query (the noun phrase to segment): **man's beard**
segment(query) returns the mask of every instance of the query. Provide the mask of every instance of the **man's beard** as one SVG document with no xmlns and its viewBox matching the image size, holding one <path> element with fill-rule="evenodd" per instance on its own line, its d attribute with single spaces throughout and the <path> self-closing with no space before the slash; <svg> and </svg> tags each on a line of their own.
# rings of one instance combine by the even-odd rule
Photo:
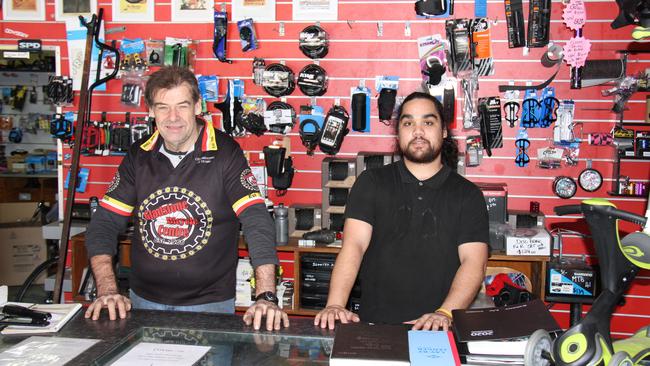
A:
<svg viewBox="0 0 650 366">
<path fill-rule="evenodd" d="M 433 162 L 435 160 L 439 157 L 441 153 L 441 149 L 434 149 L 429 141 L 421 139 L 427 143 L 427 148 L 423 150 L 421 149 L 414 152 L 409 149 L 410 145 L 416 140 L 411 140 L 405 149 L 400 148 L 404 158 L 414 163 L 424 164 Z"/>
</svg>

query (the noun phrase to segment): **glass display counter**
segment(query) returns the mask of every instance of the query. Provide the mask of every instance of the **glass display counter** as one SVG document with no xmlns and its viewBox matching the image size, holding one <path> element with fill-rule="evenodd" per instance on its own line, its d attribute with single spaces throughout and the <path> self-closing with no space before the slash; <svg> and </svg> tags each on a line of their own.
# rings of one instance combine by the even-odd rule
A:
<svg viewBox="0 0 650 366">
<path fill-rule="evenodd" d="M 189 364 L 198 365 L 224 365 L 228 366 L 261 365 L 328 365 L 333 339 L 328 337 L 302 336 L 261 333 L 218 331 L 149 327 L 142 327 L 132 332 L 121 341 L 94 361 L 93 365 L 109 365 L 126 361 L 130 357 L 140 357 L 136 359 L 130 358 L 131 361 L 145 362 L 159 357 L 170 364 L 179 364 L 177 358 L 182 354 L 172 355 L 174 351 L 166 345 L 205 346 L 196 348 L 204 350 L 209 349 L 199 360 Z M 155 353 L 144 355 L 140 352 L 137 356 L 133 353 L 141 350 L 140 346 L 150 346 L 155 345 Z M 192 352 L 192 347 L 186 347 L 188 352 Z M 147 348 L 150 352 L 152 347 Z"/>
</svg>

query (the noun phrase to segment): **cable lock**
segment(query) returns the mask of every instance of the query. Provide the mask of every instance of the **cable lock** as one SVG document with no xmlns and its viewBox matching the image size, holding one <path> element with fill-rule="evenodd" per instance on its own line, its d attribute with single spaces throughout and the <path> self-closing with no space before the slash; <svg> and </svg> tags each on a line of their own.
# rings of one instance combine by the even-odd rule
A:
<svg viewBox="0 0 650 366">
<path fill-rule="evenodd" d="M 318 144 L 321 135 L 321 131 L 320 127 L 316 121 L 312 119 L 306 119 L 301 122 L 299 129 L 299 133 L 301 140 L 303 144 L 307 149 L 307 154 L 312 155 L 314 150 Z M 306 131 L 306 126 L 312 126 L 314 130 L 310 132 Z"/>
<path fill-rule="evenodd" d="M 326 71 L 318 65 L 314 64 L 309 64 L 302 69 L 299 73 L 297 82 L 298 86 L 302 93 L 308 96 L 321 96 L 325 94 L 327 90 L 327 85 L 328 79 Z"/>
<path fill-rule="evenodd" d="M 269 104 L 264 113 L 264 121 L 265 126 L 270 132 L 277 133 L 286 134 L 291 131 L 291 130 L 295 124 L 296 112 L 290 104 L 279 101 L 275 101 Z"/>
<path fill-rule="evenodd" d="M 265 91 L 270 95 L 277 97 L 285 96 L 291 94 L 295 88 L 295 77 L 293 71 L 285 65 L 274 63 L 267 66 L 264 71 L 262 85 Z"/>
<path fill-rule="evenodd" d="M 310 58 L 315 59 L 324 58 L 328 53 L 328 33 L 320 27 L 315 25 L 311 25 L 302 30 L 299 36 L 299 48 L 304 55 Z"/>
</svg>

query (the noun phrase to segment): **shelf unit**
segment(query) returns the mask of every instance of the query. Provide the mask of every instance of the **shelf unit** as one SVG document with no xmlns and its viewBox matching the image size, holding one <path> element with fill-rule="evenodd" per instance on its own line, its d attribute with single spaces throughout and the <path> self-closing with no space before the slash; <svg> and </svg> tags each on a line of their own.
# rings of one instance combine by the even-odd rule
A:
<svg viewBox="0 0 650 366">
<path fill-rule="evenodd" d="M 5 52 L 0 52 L 0 56 L 3 60 L 2 77 L 0 81 L 0 88 L 15 88 L 20 85 L 28 88 L 23 106 L 16 106 L 6 102 L 0 116 L 9 119 L 11 128 L 16 128 L 22 131 L 22 137 L 18 142 L 9 140 L 10 129 L 3 129 L 0 133 L 0 154 L 7 159 L 3 164 L 4 168 L 11 169 L 13 164 L 21 163 L 25 168 L 15 169 L 15 172 L 7 171 L 0 172 L 0 202 L 37 201 L 55 202 L 58 189 L 57 171 L 48 171 L 38 170 L 40 173 L 26 173 L 31 164 L 10 160 L 12 151 L 24 150 L 31 154 L 37 151 L 57 151 L 57 142 L 36 118 L 50 119 L 50 116 L 57 112 L 57 108 L 48 102 L 44 89 L 48 83 L 50 76 L 56 75 L 56 70 L 60 70 L 59 50 L 58 46 L 44 46 L 42 51 L 29 53 L 29 59 L 21 59 L 21 64 L 39 62 L 47 67 L 38 70 L 29 68 L 10 69 L 8 65 L 15 59 L 7 58 Z M 15 50 L 16 46 L 2 45 L 0 50 Z"/>
<path fill-rule="evenodd" d="M 508 267 L 523 273 L 530 279 L 533 286 L 533 293 L 540 298 L 543 298 L 545 283 L 546 264 L 549 260 L 549 256 L 511 256 L 496 253 L 489 256 L 488 266 L 495 267 Z M 293 253 L 293 278 L 294 286 L 293 305 L 291 309 L 287 308 L 283 309 L 290 315 L 307 316 L 313 316 L 317 314 L 318 310 L 300 308 L 300 263 L 301 255 L 308 253 L 323 253 L 338 254 L 341 248 L 333 247 L 301 247 L 297 245 L 297 239 L 291 238 L 289 244 L 275 247 L 278 252 L 288 252 Z M 88 265 L 84 234 L 80 234 L 73 237 L 70 244 L 71 250 L 71 265 L 72 295 L 74 301 L 85 302 L 84 296 L 79 296 L 78 291 L 82 278 L 83 271 Z M 129 254 L 131 244 L 129 239 L 124 238 L 119 241 L 120 249 L 120 264 L 127 267 L 131 265 Z M 246 250 L 246 244 L 240 237 L 239 248 Z M 245 311 L 246 307 L 237 307 L 236 311 Z"/>
</svg>

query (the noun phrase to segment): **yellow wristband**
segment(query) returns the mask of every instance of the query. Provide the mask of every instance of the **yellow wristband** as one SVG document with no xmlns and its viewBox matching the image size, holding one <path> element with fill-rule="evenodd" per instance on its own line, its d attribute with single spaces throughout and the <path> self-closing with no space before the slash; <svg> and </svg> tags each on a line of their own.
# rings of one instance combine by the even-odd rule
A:
<svg viewBox="0 0 650 366">
<path fill-rule="evenodd" d="M 452 313 L 450 311 L 443 308 L 437 308 L 439 309 L 435 310 L 435 313 L 439 313 L 449 318 L 449 319 L 453 319 Z"/>
</svg>

